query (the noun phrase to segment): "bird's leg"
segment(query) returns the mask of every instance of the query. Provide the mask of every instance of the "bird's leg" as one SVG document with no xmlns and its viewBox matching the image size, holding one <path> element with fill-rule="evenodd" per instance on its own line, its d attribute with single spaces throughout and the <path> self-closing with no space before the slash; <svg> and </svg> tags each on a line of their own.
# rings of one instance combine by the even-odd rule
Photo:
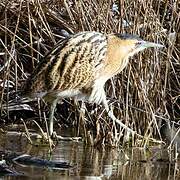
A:
<svg viewBox="0 0 180 180">
<path fill-rule="evenodd" d="M 56 106 L 58 99 L 54 99 L 52 103 L 50 108 L 49 121 L 49 135 L 52 136 L 53 134 L 53 124 L 54 114 Z"/>
<path fill-rule="evenodd" d="M 86 141 L 87 137 L 87 134 L 85 126 L 85 115 L 86 107 L 84 101 L 81 101 L 81 106 L 79 112 L 80 110 L 79 123 L 79 130 L 78 134 L 81 133 L 79 134 L 83 133 Z"/>
<path fill-rule="evenodd" d="M 133 134 L 136 132 L 134 131 L 121 122 L 120 120 L 115 117 L 112 110 L 111 111 L 108 105 L 108 103 L 106 99 L 106 98 L 105 94 L 104 97 L 102 99 L 102 103 L 104 106 L 107 112 L 109 117 L 115 122 L 120 125 L 120 126 Z"/>
</svg>

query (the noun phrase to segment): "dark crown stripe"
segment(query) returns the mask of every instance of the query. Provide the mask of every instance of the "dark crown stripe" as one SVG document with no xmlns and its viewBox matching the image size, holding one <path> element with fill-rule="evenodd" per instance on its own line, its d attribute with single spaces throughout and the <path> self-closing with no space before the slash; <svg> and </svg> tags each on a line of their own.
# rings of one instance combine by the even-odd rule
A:
<svg viewBox="0 0 180 180">
<path fill-rule="evenodd" d="M 115 33 L 114 35 L 119 38 L 125 40 L 131 39 L 132 40 L 142 40 L 139 36 L 135 35 L 127 34 L 123 34 Z"/>
</svg>

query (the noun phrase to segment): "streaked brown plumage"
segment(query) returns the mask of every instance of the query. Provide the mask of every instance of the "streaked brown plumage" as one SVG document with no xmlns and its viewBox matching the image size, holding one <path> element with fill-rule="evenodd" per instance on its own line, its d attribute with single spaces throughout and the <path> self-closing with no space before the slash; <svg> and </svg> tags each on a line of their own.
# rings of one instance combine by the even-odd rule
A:
<svg viewBox="0 0 180 180">
<path fill-rule="evenodd" d="M 148 47 L 161 47 L 161 45 L 144 41 L 135 36 L 128 35 L 112 34 L 106 35 L 96 32 L 81 32 L 65 39 L 58 43 L 41 62 L 34 71 L 29 79 L 25 89 L 25 92 L 32 97 L 41 97 L 50 102 L 51 103 L 50 124 L 50 134 L 53 134 L 53 116 L 57 101 L 62 98 L 69 97 L 73 97 L 79 100 L 87 101 L 99 104 L 102 103 L 105 107 L 110 117 L 122 126 L 131 131 L 131 130 L 114 117 L 113 113 L 110 111 L 106 100 L 106 96 L 104 90 L 104 85 L 107 80 L 123 70 L 128 62 L 128 57 Z"/>
</svg>

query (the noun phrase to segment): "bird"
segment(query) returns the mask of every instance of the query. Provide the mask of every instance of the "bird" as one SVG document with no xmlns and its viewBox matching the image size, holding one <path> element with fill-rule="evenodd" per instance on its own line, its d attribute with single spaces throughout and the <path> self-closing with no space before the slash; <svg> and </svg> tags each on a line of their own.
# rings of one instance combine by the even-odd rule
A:
<svg viewBox="0 0 180 180">
<path fill-rule="evenodd" d="M 114 116 L 113 111 L 109 108 L 104 87 L 106 81 L 121 72 L 127 65 L 131 56 L 147 48 L 153 47 L 160 48 L 164 45 L 143 40 L 137 35 L 115 33 L 107 34 L 94 31 L 84 31 L 68 36 L 56 44 L 42 60 L 41 60 L 28 79 L 24 89 L 26 95 L 31 98 L 43 98 L 45 101 L 50 103 L 49 124 L 49 134 L 52 135 L 54 131 L 53 122 L 54 114 L 57 102 L 64 98 L 73 98 L 80 101 L 98 104 L 102 104 L 107 112 L 108 116 L 115 122 L 128 131 L 133 133 L 135 132 Z"/>
</svg>

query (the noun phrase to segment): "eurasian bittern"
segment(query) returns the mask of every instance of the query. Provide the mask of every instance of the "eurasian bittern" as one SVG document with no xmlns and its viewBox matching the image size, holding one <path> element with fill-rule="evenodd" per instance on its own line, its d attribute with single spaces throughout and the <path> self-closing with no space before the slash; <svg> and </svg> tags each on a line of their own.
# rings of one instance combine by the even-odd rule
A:
<svg viewBox="0 0 180 180">
<path fill-rule="evenodd" d="M 124 128 L 132 132 L 134 132 L 114 116 L 112 111 L 110 111 L 106 98 L 104 87 L 107 80 L 123 70 L 128 63 L 128 58 L 138 52 L 149 47 L 163 47 L 162 45 L 145 41 L 136 36 L 131 35 L 111 34 L 107 35 L 97 32 L 80 32 L 61 41 L 51 50 L 39 64 L 30 77 L 25 90 L 31 97 L 37 97 L 44 98 L 46 101 L 51 103 L 50 115 L 49 118 L 50 123 L 49 130 L 51 136 L 53 132 L 53 121 L 54 111 L 57 103 L 60 99 L 72 97 L 84 101 L 88 101 L 92 103 L 103 104 L 110 118 Z"/>
</svg>

